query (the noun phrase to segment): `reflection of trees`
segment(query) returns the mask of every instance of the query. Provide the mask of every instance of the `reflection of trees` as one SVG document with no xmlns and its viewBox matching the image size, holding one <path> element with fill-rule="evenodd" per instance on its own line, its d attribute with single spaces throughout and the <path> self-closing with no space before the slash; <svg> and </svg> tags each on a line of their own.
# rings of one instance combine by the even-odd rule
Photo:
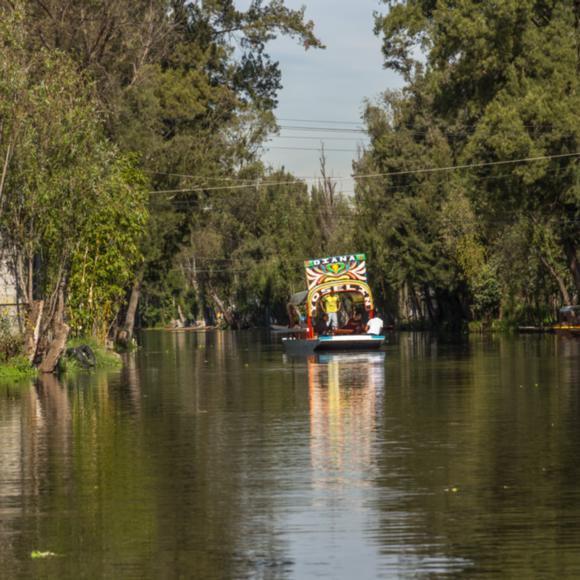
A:
<svg viewBox="0 0 580 580">
<path fill-rule="evenodd" d="M 271 441 L 279 441 L 279 419 L 290 403 L 278 387 L 285 384 L 283 375 L 258 370 L 263 356 L 252 334 L 239 335 L 230 332 L 178 333 L 179 338 L 167 333 L 149 334 L 147 351 L 165 353 L 141 359 L 144 373 L 155 370 L 156 380 L 148 384 L 149 401 L 155 400 L 155 408 L 144 406 L 148 426 L 145 445 L 156 451 L 152 458 L 156 475 L 158 537 L 162 547 L 155 564 L 159 570 L 170 570 L 175 577 L 218 578 L 259 577 L 264 578 L 285 578 L 284 551 L 280 538 L 274 533 L 276 505 L 284 462 L 285 445 L 275 446 Z"/>
<path fill-rule="evenodd" d="M 38 404 L 34 388 L 24 383 L 15 387 L 0 385 L 0 432 L 1 436 L 0 453 L 0 565 L 1 575 L 14 578 L 18 569 L 18 545 L 19 541 L 18 530 L 23 507 L 14 499 L 24 497 L 23 486 L 28 477 L 27 472 L 28 458 L 35 453 L 35 448 L 26 442 L 27 425 L 40 419 L 37 414 Z"/>
<path fill-rule="evenodd" d="M 30 388 L 0 391 L 0 577 L 38 577 L 38 563 L 29 559 L 30 550 L 49 550 L 66 556 L 43 563 L 54 577 L 101 577 L 285 578 L 299 567 L 284 566 L 293 542 L 312 541 L 307 524 L 340 545 L 354 527 L 360 547 L 381 550 L 376 563 L 404 573 L 467 570 L 521 572 L 526 577 L 569 575 L 580 568 L 579 544 L 580 498 L 576 454 L 580 442 L 579 343 L 552 337 L 470 339 L 458 345 L 423 335 L 400 339 L 400 345 L 389 348 L 386 360 L 329 355 L 291 366 L 283 364 L 278 353 L 248 334 L 148 333 L 145 349 L 129 357 L 122 373 L 79 375 L 60 383 L 50 376 Z M 290 521 L 300 533 L 281 535 L 281 520 Z"/>
<path fill-rule="evenodd" d="M 466 343 L 433 345 L 430 337 L 410 337 L 400 351 L 400 358 L 389 367 L 392 390 L 388 391 L 382 428 L 388 451 L 380 458 L 382 522 L 376 538 L 386 552 L 397 553 L 411 545 L 417 550 L 416 569 L 428 571 L 433 564 L 448 572 L 468 566 L 483 573 L 497 571 L 507 576 L 516 572 L 526 577 L 558 577 L 580 569 L 579 536 L 580 494 L 575 491 L 580 471 L 574 450 L 580 442 L 577 347 L 560 344 L 558 337 L 472 337 Z M 393 490 L 400 491 L 396 503 L 391 500 Z M 539 557 L 540 552 L 557 557 Z M 403 513 L 407 523 L 402 526 Z"/>
<path fill-rule="evenodd" d="M 90 577 L 114 577 L 110 565 L 124 556 L 139 563 L 148 553 L 145 543 L 141 552 L 129 548 L 128 537 L 134 542 L 151 536 L 145 511 L 138 508 L 139 500 L 143 495 L 140 488 L 145 462 L 136 445 L 137 430 L 131 422 L 118 420 L 123 411 L 123 397 L 108 382 L 116 376 L 99 373 L 68 378 L 64 385 L 54 375 L 41 375 L 34 387 L 24 391 L 17 407 L 12 409 L 14 423 L 19 435 L 3 442 L 2 451 L 18 459 L 9 463 L 10 469 L 0 471 L 11 481 L 10 494 L 13 506 L 12 518 L 1 518 L 9 528 L 8 537 L 13 538 L 12 547 L 17 546 L 11 577 L 17 577 L 17 571 L 28 570 L 25 576 L 35 577 L 35 563 L 29 558 L 32 550 L 48 551 L 67 555 L 66 559 L 55 559 L 51 564 L 56 576 L 76 566 Z M 4 564 L 8 558 L 3 545 L 0 560 Z M 2 429 L 7 424 L 2 416 Z"/>
</svg>

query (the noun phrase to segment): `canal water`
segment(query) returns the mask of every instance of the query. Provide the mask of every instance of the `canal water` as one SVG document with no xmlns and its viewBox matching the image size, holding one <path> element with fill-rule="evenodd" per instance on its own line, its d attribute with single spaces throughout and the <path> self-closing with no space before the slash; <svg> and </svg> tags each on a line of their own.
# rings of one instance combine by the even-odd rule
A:
<svg viewBox="0 0 580 580">
<path fill-rule="evenodd" d="M 337 354 L 290 360 L 284 356 L 279 336 L 250 332 L 148 332 L 141 335 L 142 349 L 126 357 L 124 369 L 19 385 L 0 385 L 0 578 L 15 579 L 238 579 L 511 578 L 580 578 L 580 340 L 554 336 L 440 338 L 426 334 L 393 334 L 384 353 Z"/>
</svg>

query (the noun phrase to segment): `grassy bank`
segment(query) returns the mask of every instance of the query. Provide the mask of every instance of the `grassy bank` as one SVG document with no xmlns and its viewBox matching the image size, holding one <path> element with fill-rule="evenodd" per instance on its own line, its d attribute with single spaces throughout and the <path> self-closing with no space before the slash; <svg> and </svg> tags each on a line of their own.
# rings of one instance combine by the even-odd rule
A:
<svg viewBox="0 0 580 580">
<path fill-rule="evenodd" d="M 120 368 L 122 365 L 122 360 L 119 354 L 106 348 L 104 345 L 92 338 L 75 338 L 67 341 L 67 350 L 77 348 L 83 346 L 89 346 L 95 357 L 95 365 L 89 368 L 100 369 L 109 369 Z M 60 370 L 65 372 L 83 370 L 87 370 L 87 367 L 83 366 L 79 361 L 66 355 L 62 357 L 59 364 Z"/>
<path fill-rule="evenodd" d="M 28 378 L 32 378 L 36 376 L 38 372 L 36 368 L 31 365 L 26 357 L 20 356 L 9 359 L 5 362 L 0 364 L 0 380 L 17 381 Z"/>
</svg>

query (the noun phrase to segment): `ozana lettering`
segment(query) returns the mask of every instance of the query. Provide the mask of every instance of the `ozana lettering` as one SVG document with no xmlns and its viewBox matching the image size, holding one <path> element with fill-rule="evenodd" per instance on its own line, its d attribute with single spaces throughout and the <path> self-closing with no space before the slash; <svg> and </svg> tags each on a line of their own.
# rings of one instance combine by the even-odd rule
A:
<svg viewBox="0 0 580 580">
<path fill-rule="evenodd" d="M 320 259 L 312 260 L 310 266 L 314 267 L 322 265 L 326 265 L 336 263 L 343 263 L 354 262 L 358 261 L 358 257 L 354 255 L 345 255 L 341 256 L 329 257 Z"/>
</svg>

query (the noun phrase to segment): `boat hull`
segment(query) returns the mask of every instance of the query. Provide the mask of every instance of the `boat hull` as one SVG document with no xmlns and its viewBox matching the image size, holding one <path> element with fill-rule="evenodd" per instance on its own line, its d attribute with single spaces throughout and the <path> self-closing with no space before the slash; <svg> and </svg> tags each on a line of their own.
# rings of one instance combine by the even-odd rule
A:
<svg viewBox="0 0 580 580">
<path fill-rule="evenodd" d="M 363 335 L 326 336 L 310 339 L 294 339 L 290 338 L 282 340 L 286 354 L 294 354 L 298 355 L 311 354 L 315 352 L 342 351 L 367 351 L 380 349 L 384 342 L 384 336 L 370 335 L 365 334 Z"/>
</svg>

